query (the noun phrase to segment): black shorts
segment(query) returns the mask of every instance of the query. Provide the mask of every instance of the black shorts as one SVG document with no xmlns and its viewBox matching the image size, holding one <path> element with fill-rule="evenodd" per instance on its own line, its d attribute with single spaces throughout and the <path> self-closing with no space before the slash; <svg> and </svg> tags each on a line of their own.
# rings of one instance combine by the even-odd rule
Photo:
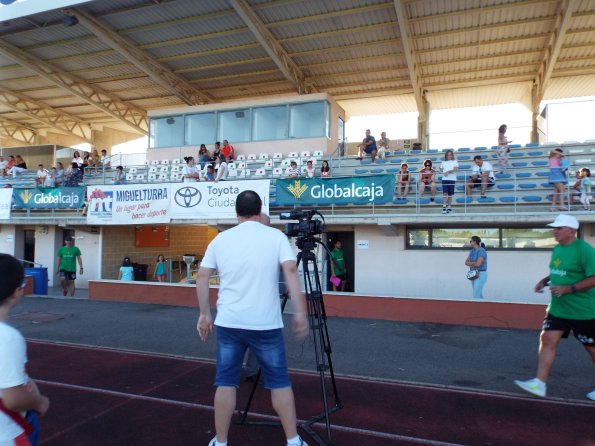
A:
<svg viewBox="0 0 595 446">
<path fill-rule="evenodd" d="M 65 278 L 67 282 L 72 281 L 74 281 L 76 278 L 76 272 L 69 272 L 64 270 L 60 270 L 59 272 L 59 276 Z"/>
<path fill-rule="evenodd" d="M 482 183 L 482 179 L 483 178 L 479 177 L 474 180 L 473 179 L 474 187 L 481 187 Z M 491 187 L 495 185 L 495 182 L 493 178 L 489 178 L 488 180 L 487 187 Z"/>
<path fill-rule="evenodd" d="M 576 339 L 578 339 L 583 345 L 593 347 L 595 346 L 595 319 L 581 320 L 576 320 L 559 318 L 547 313 L 544 319 L 542 327 L 544 331 L 563 331 L 563 338 L 567 338 L 572 330 Z"/>
<path fill-rule="evenodd" d="M 453 180 L 442 180 L 442 190 L 444 195 L 453 196 L 455 191 L 455 181 Z"/>
</svg>

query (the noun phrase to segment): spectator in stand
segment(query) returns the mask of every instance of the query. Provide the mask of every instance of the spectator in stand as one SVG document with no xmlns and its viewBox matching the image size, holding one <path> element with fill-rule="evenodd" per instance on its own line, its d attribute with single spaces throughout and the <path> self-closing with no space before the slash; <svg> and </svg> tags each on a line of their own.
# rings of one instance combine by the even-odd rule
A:
<svg viewBox="0 0 595 446">
<path fill-rule="evenodd" d="M 200 177 L 199 168 L 195 165 L 195 161 L 193 157 L 189 156 L 190 157 L 183 157 L 186 163 L 183 167 L 181 171 L 184 183 L 195 182 L 199 181 Z"/>
<path fill-rule="evenodd" d="M 56 171 L 57 171 L 56 167 L 52 167 L 50 171 L 47 174 L 45 179 L 43 183 L 43 187 L 55 187 L 56 185 L 55 181 Z"/>
<path fill-rule="evenodd" d="M 297 161 L 291 161 L 290 166 L 288 170 L 288 177 L 291 178 L 300 178 L 301 174 L 300 170 L 297 165 Z"/>
<path fill-rule="evenodd" d="M 101 167 L 101 158 L 97 150 L 95 149 L 94 149 L 91 156 L 91 164 L 94 168 L 98 169 L 97 168 Z"/>
<path fill-rule="evenodd" d="M 201 167 L 201 169 L 204 169 L 206 164 L 210 161 L 210 154 L 205 144 L 201 144 L 199 149 L 198 154 L 199 163 Z"/>
<path fill-rule="evenodd" d="M 383 159 L 384 159 L 389 149 L 390 140 L 386 137 L 386 132 L 382 132 L 381 134 L 381 138 L 377 141 L 378 153 L 378 158 Z"/>
<path fill-rule="evenodd" d="M 313 161 L 308 159 L 305 173 L 307 178 L 314 178 L 315 176 L 315 170 L 313 167 Z"/>
<path fill-rule="evenodd" d="M 582 168 L 581 170 L 580 201 L 583 206 L 583 210 L 590 210 L 591 190 L 590 169 L 586 168 Z"/>
<path fill-rule="evenodd" d="M 7 164 L 5 170 L 5 175 L 2 176 L 4 176 L 9 173 L 12 167 L 16 164 L 16 160 L 14 156 L 13 155 L 9 155 L 8 157 Z"/>
<path fill-rule="evenodd" d="M 213 165 L 209 164 L 206 169 L 206 181 L 214 181 L 215 179 L 215 173 Z"/>
<path fill-rule="evenodd" d="M 327 160 L 323 160 L 322 163 L 322 165 L 320 171 L 320 176 L 323 177 L 330 177 L 330 168 Z"/>
<path fill-rule="evenodd" d="M 6 176 L 6 171 L 8 163 L 7 159 L 6 161 L 4 157 L 5 156 L 0 155 L 0 175 L 4 176 L 2 177 Z"/>
<path fill-rule="evenodd" d="M 121 266 L 119 270 L 119 275 L 118 280 L 125 281 L 134 281 L 134 269 L 131 263 L 131 261 L 129 257 L 125 257 Z"/>
<path fill-rule="evenodd" d="M 77 187 L 82 180 L 83 175 L 81 170 L 76 162 L 73 162 L 67 171 L 65 172 L 63 184 L 64 187 Z"/>
<path fill-rule="evenodd" d="M 498 145 L 497 154 L 498 162 L 497 173 L 504 173 L 509 167 L 508 162 L 510 150 L 509 145 L 513 140 L 508 140 L 505 134 L 507 130 L 507 126 L 502 124 L 499 128 L 498 137 Z"/>
<path fill-rule="evenodd" d="M 473 188 L 479 186 L 481 191 L 481 198 L 486 198 L 486 192 L 488 187 L 494 186 L 495 182 L 495 178 L 492 165 L 488 161 L 484 161 L 480 155 L 475 155 L 474 160 L 475 165 L 472 168 L 472 174 L 470 178 L 466 183 L 467 195 L 472 196 Z"/>
<path fill-rule="evenodd" d="M 84 162 L 83 158 L 81 157 L 79 152 L 77 151 L 75 151 L 73 155 L 72 163 L 77 163 L 77 165 L 80 169 L 83 166 Z"/>
<path fill-rule="evenodd" d="M 115 185 L 123 185 L 127 183 L 126 177 L 125 175 L 123 166 L 117 166 L 115 175 L 113 183 Z"/>
<path fill-rule="evenodd" d="M 420 170 L 419 193 L 420 198 L 424 195 L 426 188 L 430 188 L 431 194 L 430 200 L 433 202 L 435 198 L 436 189 L 435 178 L 436 171 L 432 168 L 432 162 L 429 158 L 424 161 L 424 167 Z"/>
<path fill-rule="evenodd" d="M 405 198 L 408 194 L 410 189 L 411 179 L 411 174 L 408 168 L 408 163 L 401 163 L 401 169 L 397 175 L 397 198 Z"/>
<path fill-rule="evenodd" d="M 416 150 L 423 151 L 422 144 L 420 142 L 416 142 L 412 144 L 411 150 Z"/>
<path fill-rule="evenodd" d="M 372 157 L 372 162 L 374 162 L 377 154 L 377 147 L 375 138 L 370 134 L 370 130 L 368 128 L 366 131 L 366 135 L 362 142 L 358 147 L 358 155 L 357 159 L 362 160 L 364 153 Z"/>
<path fill-rule="evenodd" d="M 107 154 L 107 150 L 103 149 L 101 151 L 101 166 L 102 166 L 104 170 L 112 168 L 111 167 L 111 163 L 110 159 Z"/>
<path fill-rule="evenodd" d="M 37 172 L 36 171 L 35 183 L 37 187 L 43 187 L 45 183 L 48 176 L 48 171 L 44 168 L 43 164 L 39 164 Z"/>
<path fill-rule="evenodd" d="M 17 173 L 19 173 L 23 172 L 27 170 L 27 165 L 23 158 L 18 153 L 15 157 L 15 161 L 13 166 L 11 167 L 9 173 L 14 177 L 12 178 L 16 178 Z"/>
<path fill-rule="evenodd" d="M 235 157 L 235 151 L 233 146 L 229 144 L 228 140 L 224 139 L 226 140 L 223 140 L 223 147 L 221 151 L 226 160 L 233 160 Z"/>
<path fill-rule="evenodd" d="M 89 166 L 90 168 L 93 164 L 93 162 L 91 154 L 89 152 L 85 151 L 83 155 L 83 165 L 82 167 L 84 172 Z"/>
<path fill-rule="evenodd" d="M 441 162 L 440 169 L 442 176 L 443 202 L 442 214 L 452 214 L 452 199 L 455 191 L 456 173 L 459 167 L 458 163 L 455 158 L 452 150 L 446 150 L 444 157 L 444 161 Z"/>
<path fill-rule="evenodd" d="M 65 174 L 64 168 L 62 163 L 61 162 L 57 162 L 55 167 L 52 171 L 52 176 L 54 181 L 54 185 L 58 187 L 59 186 L 61 186 L 64 180 Z M 55 168 L 55 173 L 54 171 Z"/>
<path fill-rule="evenodd" d="M 576 176 L 576 180 L 573 186 L 570 197 L 570 201 L 569 205 L 570 205 L 574 202 L 578 201 L 580 204 L 580 197 L 581 195 L 580 188 L 582 180 L 582 174 L 581 170 L 577 170 L 575 176 Z"/>
<path fill-rule="evenodd" d="M 210 161 L 213 163 L 215 163 L 219 161 L 221 154 L 221 144 L 218 140 L 215 144 L 214 150 L 211 156 Z"/>
<path fill-rule="evenodd" d="M 228 178 L 229 172 L 229 170 L 228 163 L 232 161 L 230 157 L 225 157 L 221 154 L 220 159 L 219 166 L 217 170 L 217 174 L 214 180 L 215 184 L 216 183 L 220 181 L 224 181 Z"/>
<path fill-rule="evenodd" d="M 565 159 L 563 149 L 557 148 L 550 151 L 548 163 L 550 168 L 549 179 L 549 184 L 552 184 L 554 188 L 554 193 L 552 197 L 552 206 L 550 211 L 555 212 L 567 209 L 564 204 L 564 197 L 565 187 L 568 181 L 567 179 L 566 172 L 568 167 L 568 163 Z M 559 203 L 559 208 L 557 207 L 557 203 Z"/>
</svg>

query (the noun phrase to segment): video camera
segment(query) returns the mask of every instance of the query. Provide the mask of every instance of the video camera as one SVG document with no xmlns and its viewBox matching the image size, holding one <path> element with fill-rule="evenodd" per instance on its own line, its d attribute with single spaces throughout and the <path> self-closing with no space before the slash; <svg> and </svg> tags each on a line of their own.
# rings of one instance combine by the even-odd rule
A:
<svg viewBox="0 0 595 446">
<path fill-rule="evenodd" d="M 289 212 L 284 212 L 280 214 L 280 220 L 298 220 L 297 223 L 286 223 L 285 234 L 289 237 L 295 237 L 306 238 L 322 234 L 325 230 L 325 225 L 323 220 L 313 219 L 314 215 L 318 215 L 323 219 L 322 215 L 315 210 L 305 211 L 299 208 L 297 208 Z"/>
</svg>

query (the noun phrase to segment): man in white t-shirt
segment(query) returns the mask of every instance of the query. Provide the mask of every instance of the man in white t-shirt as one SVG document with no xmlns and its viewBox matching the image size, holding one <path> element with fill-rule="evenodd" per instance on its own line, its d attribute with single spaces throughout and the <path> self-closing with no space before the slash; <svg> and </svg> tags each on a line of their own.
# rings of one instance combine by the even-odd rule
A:
<svg viewBox="0 0 595 446">
<path fill-rule="evenodd" d="M 264 387 L 270 389 L 273 406 L 279 416 L 289 446 L 308 445 L 297 435 L 297 429 L 294 396 L 288 376 L 282 329 L 283 325 L 278 291 L 279 267 L 283 271 L 295 313 L 293 317 L 293 328 L 297 339 L 305 339 L 309 330 L 304 294 L 300 290 L 295 258 L 286 236 L 278 230 L 264 225 L 260 221 L 262 202 L 256 191 L 246 190 L 236 197 L 236 213 L 240 224 L 219 234 L 208 246 L 197 275 L 197 294 L 200 310 L 197 328 L 202 342 L 206 341 L 214 328 L 209 301 L 209 278 L 217 269 L 220 279 L 217 303 L 217 316 L 214 324 L 217 332 L 218 352 L 215 383 L 217 388 L 214 401 L 216 434 L 208 446 L 226 446 L 231 419 L 236 406 L 236 391 L 239 386 L 243 358 L 248 347 L 257 358 L 264 376 Z"/>
<path fill-rule="evenodd" d="M 472 174 L 466 184 L 467 192 L 467 196 L 472 196 L 473 188 L 479 186 L 481 189 L 481 198 L 486 198 L 486 191 L 488 187 L 492 187 L 495 183 L 495 177 L 492 165 L 488 161 L 484 161 L 480 155 L 475 155 L 474 160 L 475 165 L 472 168 Z"/>
<path fill-rule="evenodd" d="M 49 407 L 49 399 L 40 393 L 34 381 L 29 378 L 26 372 L 25 367 L 27 360 L 25 340 L 18 330 L 6 324 L 9 311 L 19 303 L 23 294 L 24 282 L 24 271 L 21 263 L 15 258 L 6 254 L 0 254 L 0 275 L 3 279 L 0 285 L 0 395 L 2 406 L 0 413 L 0 445 L 11 444 L 29 444 L 28 437 L 21 424 L 14 421 L 13 417 L 17 417 L 32 426 L 37 425 L 36 418 L 33 414 L 27 414 L 27 421 L 25 421 L 25 412 L 33 411 L 43 416 Z M 30 435 L 38 435 L 37 429 Z"/>
</svg>

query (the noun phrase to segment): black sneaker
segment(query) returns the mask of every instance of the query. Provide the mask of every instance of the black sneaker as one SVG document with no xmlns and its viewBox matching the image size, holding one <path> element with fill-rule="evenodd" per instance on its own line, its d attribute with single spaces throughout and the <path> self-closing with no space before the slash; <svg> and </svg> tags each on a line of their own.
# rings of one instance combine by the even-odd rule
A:
<svg viewBox="0 0 595 446">
<path fill-rule="evenodd" d="M 447 212 L 447 210 L 444 206 L 442 209 L 442 214 L 446 214 Z"/>
<path fill-rule="evenodd" d="M 453 212 L 451 208 L 448 208 L 447 210 L 447 214 L 451 214 Z"/>
<path fill-rule="evenodd" d="M 434 197 L 431 197 L 430 200 L 432 202 L 434 202 Z"/>
</svg>

